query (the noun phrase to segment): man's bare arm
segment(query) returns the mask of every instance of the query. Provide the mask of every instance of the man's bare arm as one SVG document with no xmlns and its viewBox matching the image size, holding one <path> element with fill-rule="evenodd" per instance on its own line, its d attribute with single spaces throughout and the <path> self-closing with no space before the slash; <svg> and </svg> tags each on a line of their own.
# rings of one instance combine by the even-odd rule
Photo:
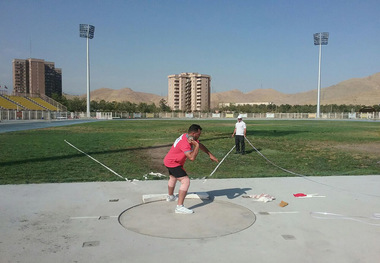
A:
<svg viewBox="0 0 380 263">
<path fill-rule="evenodd" d="M 193 151 L 185 152 L 186 157 L 190 160 L 193 161 L 197 158 L 196 157 L 198 154 L 200 146 L 200 144 L 193 140 L 192 139 L 191 143 L 194 147 Z"/>
<path fill-rule="evenodd" d="M 217 158 L 207 149 L 207 147 L 200 143 L 199 144 L 199 148 L 204 152 L 209 155 L 209 156 L 212 161 L 219 162 Z"/>
</svg>

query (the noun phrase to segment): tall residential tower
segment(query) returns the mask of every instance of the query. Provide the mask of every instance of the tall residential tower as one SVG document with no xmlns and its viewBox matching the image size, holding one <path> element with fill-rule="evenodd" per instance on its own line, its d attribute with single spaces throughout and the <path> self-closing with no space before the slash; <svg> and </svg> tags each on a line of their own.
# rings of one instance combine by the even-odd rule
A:
<svg viewBox="0 0 380 263">
<path fill-rule="evenodd" d="M 202 74 L 194 73 L 180 73 L 182 74 L 168 75 L 168 103 L 169 107 L 173 110 L 177 110 L 189 112 L 204 111 L 210 111 L 210 98 L 211 76 Z"/>
<path fill-rule="evenodd" d="M 46 62 L 42 59 L 29 58 L 25 60 L 23 59 L 13 59 L 13 76 L 14 92 L 16 93 L 28 95 L 31 94 L 41 94 L 46 95 L 50 97 L 55 93 L 62 96 L 62 72 L 60 68 L 55 68 L 54 62 Z"/>
</svg>

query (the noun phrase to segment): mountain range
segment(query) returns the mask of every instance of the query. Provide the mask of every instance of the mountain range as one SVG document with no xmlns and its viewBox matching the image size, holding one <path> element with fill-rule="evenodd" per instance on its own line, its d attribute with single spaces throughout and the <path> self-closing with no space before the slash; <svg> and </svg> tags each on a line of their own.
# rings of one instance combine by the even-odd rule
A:
<svg viewBox="0 0 380 263">
<path fill-rule="evenodd" d="M 380 72 L 364 78 L 355 78 L 344 81 L 332 86 L 321 89 L 321 96 L 320 101 L 321 105 L 329 104 L 364 105 L 371 106 L 380 104 Z M 282 93 L 273 89 L 256 89 L 246 93 L 241 92 L 240 90 L 235 89 L 230 91 L 211 93 L 211 108 L 216 107 L 220 102 L 229 103 L 247 102 L 256 103 L 261 102 L 265 103 L 270 102 L 279 105 L 283 104 L 296 105 L 317 105 L 317 89 L 294 94 L 288 94 Z M 99 101 L 103 100 L 111 102 L 114 101 L 118 102 L 127 101 L 137 104 L 143 102 L 149 104 L 154 103 L 158 106 L 161 99 L 168 99 L 155 94 L 139 92 L 134 91 L 129 88 L 125 88 L 117 90 L 106 88 L 101 88 L 90 92 L 91 100 Z M 86 97 L 85 93 L 79 97 Z M 65 94 L 69 99 L 72 96 L 68 96 Z"/>
</svg>

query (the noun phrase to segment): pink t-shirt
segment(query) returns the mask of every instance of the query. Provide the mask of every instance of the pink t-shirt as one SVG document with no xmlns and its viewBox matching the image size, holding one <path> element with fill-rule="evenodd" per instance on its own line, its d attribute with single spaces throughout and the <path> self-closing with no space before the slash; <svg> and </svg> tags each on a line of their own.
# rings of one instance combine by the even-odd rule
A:
<svg viewBox="0 0 380 263">
<path fill-rule="evenodd" d="M 184 165 L 187 157 L 186 158 L 185 152 L 189 152 L 192 151 L 192 145 L 187 141 L 188 135 L 187 133 L 181 135 L 181 136 L 177 138 L 171 148 L 167 154 L 164 159 L 164 165 L 171 168 L 175 167 L 182 166 Z"/>
</svg>

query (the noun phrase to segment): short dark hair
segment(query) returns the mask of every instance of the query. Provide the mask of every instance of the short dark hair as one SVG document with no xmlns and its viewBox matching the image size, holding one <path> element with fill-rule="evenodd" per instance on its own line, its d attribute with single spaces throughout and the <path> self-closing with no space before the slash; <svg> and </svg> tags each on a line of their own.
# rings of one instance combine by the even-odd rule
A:
<svg viewBox="0 0 380 263">
<path fill-rule="evenodd" d="M 198 130 L 202 130 L 201 126 L 196 124 L 193 124 L 189 127 L 188 132 L 189 133 L 194 132 L 198 132 Z"/>
</svg>

